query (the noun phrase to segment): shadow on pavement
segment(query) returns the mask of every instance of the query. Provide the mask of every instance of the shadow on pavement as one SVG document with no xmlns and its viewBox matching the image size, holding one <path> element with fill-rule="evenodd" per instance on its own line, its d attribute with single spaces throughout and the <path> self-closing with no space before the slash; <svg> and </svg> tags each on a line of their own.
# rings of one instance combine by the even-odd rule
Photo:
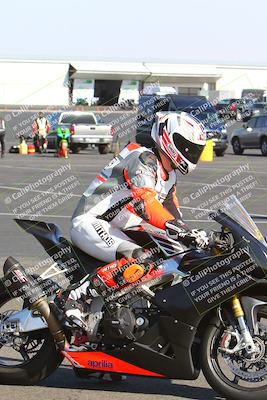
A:
<svg viewBox="0 0 267 400">
<path fill-rule="evenodd" d="M 90 390 L 98 391 L 127 393 L 138 394 L 161 395 L 165 395 L 178 397 L 186 399 L 209 400 L 219 399 L 219 396 L 210 388 L 206 388 L 199 386 L 195 381 L 188 381 L 188 384 L 183 384 L 173 383 L 169 380 L 162 379 L 129 377 L 125 380 L 121 382 L 110 382 L 98 380 L 94 378 L 88 379 L 78 379 L 70 367 L 62 366 L 51 376 L 39 384 L 39 386 L 46 387 L 67 389 Z"/>
</svg>

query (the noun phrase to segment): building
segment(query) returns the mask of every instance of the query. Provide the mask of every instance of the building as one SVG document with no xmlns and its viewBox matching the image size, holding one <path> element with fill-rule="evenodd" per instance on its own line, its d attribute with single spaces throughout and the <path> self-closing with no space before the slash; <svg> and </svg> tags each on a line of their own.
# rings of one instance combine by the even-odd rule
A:
<svg viewBox="0 0 267 400">
<path fill-rule="evenodd" d="M 159 91 L 161 86 L 165 91 L 174 90 L 179 94 L 188 95 L 195 95 L 199 94 L 206 95 L 209 99 L 230 97 L 239 98 L 243 89 L 267 89 L 267 66 L 241 66 L 219 65 L 189 64 L 177 64 L 122 62 L 85 62 L 22 60 L 0 60 L 0 104 L 2 108 L 8 105 L 65 106 L 76 103 L 78 99 L 86 99 L 90 105 L 98 99 L 98 104 L 111 105 L 126 99 L 132 99 L 138 101 L 139 94 L 142 90 Z"/>
</svg>

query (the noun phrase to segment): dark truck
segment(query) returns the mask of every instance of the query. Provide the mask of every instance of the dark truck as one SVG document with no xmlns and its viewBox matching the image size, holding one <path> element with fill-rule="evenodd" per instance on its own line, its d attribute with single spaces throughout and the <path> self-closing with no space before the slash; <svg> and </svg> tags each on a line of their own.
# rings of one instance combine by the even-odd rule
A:
<svg viewBox="0 0 267 400">
<path fill-rule="evenodd" d="M 228 146 L 227 132 L 224 121 L 220 120 L 217 112 L 212 103 L 203 96 L 183 96 L 171 94 L 167 95 L 144 95 L 140 97 L 137 121 L 137 133 L 136 140 L 139 141 L 145 140 L 145 135 L 150 133 L 155 116 L 156 113 L 160 111 L 184 111 L 190 114 L 194 117 L 202 122 L 205 128 L 208 138 L 212 139 L 214 143 L 214 151 L 217 156 L 223 156 Z"/>
<path fill-rule="evenodd" d="M 239 103 L 239 99 L 233 98 L 227 98 L 229 99 L 224 99 L 220 100 L 216 105 L 215 103 L 215 107 L 218 113 L 219 117 L 225 120 L 230 119 L 236 119 L 236 114 L 237 104 Z"/>
</svg>

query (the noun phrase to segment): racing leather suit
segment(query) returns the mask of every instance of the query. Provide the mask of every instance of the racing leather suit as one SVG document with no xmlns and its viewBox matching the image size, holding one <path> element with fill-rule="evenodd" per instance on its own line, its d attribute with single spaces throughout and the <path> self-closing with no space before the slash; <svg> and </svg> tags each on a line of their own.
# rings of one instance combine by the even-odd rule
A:
<svg viewBox="0 0 267 400">
<path fill-rule="evenodd" d="M 72 219 L 71 237 L 74 244 L 88 254 L 110 264 L 98 268 L 95 274 L 90 277 L 90 281 L 99 294 L 107 293 L 106 288 L 116 291 L 140 279 L 146 278 L 161 273 L 158 269 L 158 260 L 149 251 L 145 251 L 124 233 L 125 229 L 139 225 L 143 221 L 161 229 L 166 229 L 166 222 L 181 219 L 178 200 L 176 196 L 176 174 L 174 170 L 168 173 L 164 169 L 155 149 L 144 147 L 135 143 L 131 143 L 121 151 L 121 153 L 110 162 L 93 181 L 82 196 L 74 212 Z M 87 282 L 71 292 L 71 296 L 74 300 L 87 290 L 87 294 L 92 295 L 91 283 Z"/>
<path fill-rule="evenodd" d="M 38 134 L 41 138 L 42 137 L 46 138 L 47 134 L 50 130 L 50 125 L 48 120 L 46 119 L 48 118 L 42 117 L 43 118 L 38 117 L 34 122 L 32 127 L 33 131 L 34 134 Z"/>
<path fill-rule="evenodd" d="M 107 262 L 113 262 L 118 256 L 131 257 L 135 249 L 141 249 L 138 245 L 130 240 L 123 230 L 138 225 L 143 221 L 162 229 L 166 228 L 166 221 L 182 218 L 179 209 L 179 205 L 176 195 L 176 174 L 174 170 L 167 174 L 153 149 L 144 147 L 137 144 L 131 143 L 121 151 L 119 155 L 110 162 L 94 180 L 85 192 L 80 200 L 72 218 L 71 239 L 80 249 L 94 257 Z"/>
<path fill-rule="evenodd" d="M 168 173 L 163 169 L 157 150 L 131 143 L 101 171 L 82 196 L 72 217 L 71 237 L 74 244 L 88 254 L 110 264 L 99 268 L 87 281 L 70 292 L 69 299 L 78 300 L 82 295 L 95 296 L 95 288 L 97 293 L 106 296 L 111 290 L 116 293 L 123 288 L 128 288 L 129 284 L 159 276 L 162 272 L 159 264 L 162 260 L 132 241 L 123 230 L 139 225 L 144 221 L 154 226 L 167 231 L 187 246 L 189 238 L 193 244 L 194 239 L 199 240 L 197 232 L 190 231 L 182 220 L 178 200 L 176 196 L 176 174 L 174 170 Z"/>
</svg>

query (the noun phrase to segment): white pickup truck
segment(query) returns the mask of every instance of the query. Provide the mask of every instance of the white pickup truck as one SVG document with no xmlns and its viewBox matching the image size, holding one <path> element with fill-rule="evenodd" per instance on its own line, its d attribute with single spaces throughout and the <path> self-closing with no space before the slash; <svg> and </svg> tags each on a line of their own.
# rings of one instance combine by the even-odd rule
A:
<svg viewBox="0 0 267 400">
<path fill-rule="evenodd" d="M 58 127 L 68 127 L 71 132 L 71 145 L 70 145 L 72 152 L 77 153 L 82 149 L 86 148 L 89 145 L 94 145 L 98 146 L 99 152 L 101 154 L 106 154 L 111 151 L 111 147 L 113 140 L 112 132 L 113 130 L 111 125 L 103 124 L 98 122 L 94 114 L 90 112 L 69 111 L 61 113 L 58 122 Z M 53 140 L 53 136 L 55 135 L 55 131 L 50 133 L 48 137 L 49 142 Z"/>
</svg>

